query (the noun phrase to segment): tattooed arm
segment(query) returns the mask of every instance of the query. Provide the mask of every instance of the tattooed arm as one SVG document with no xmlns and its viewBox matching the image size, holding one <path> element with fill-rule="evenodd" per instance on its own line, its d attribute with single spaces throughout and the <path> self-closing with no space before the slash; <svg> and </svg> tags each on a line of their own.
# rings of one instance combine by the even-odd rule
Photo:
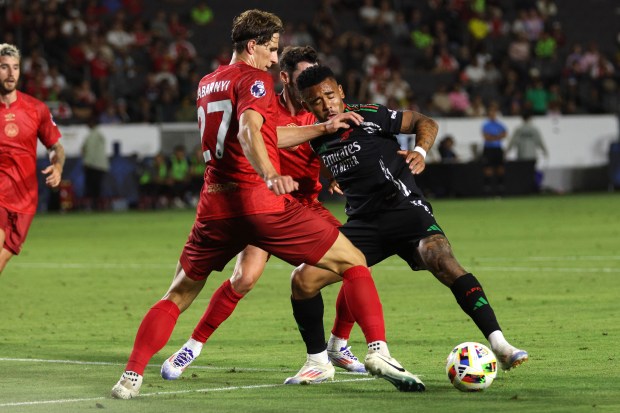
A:
<svg viewBox="0 0 620 413">
<path fill-rule="evenodd" d="M 49 157 L 51 164 L 41 172 L 46 175 L 47 175 L 46 179 L 45 184 L 53 188 L 57 187 L 61 181 L 61 177 L 65 161 L 65 154 L 63 146 L 57 142 L 48 149 Z"/>
<path fill-rule="evenodd" d="M 420 174 L 425 168 L 425 160 L 426 154 L 431 148 L 435 141 L 438 131 L 438 125 L 436 121 L 420 113 L 413 111 L 404 111 L 401 129 L 401 133 L 412 134 L 416 134 L 414 150 L 399 151 L 399 154 L 405 157 L 406 161 L 409 165 L 409 168 L 413 174 Z"/>
</svg>

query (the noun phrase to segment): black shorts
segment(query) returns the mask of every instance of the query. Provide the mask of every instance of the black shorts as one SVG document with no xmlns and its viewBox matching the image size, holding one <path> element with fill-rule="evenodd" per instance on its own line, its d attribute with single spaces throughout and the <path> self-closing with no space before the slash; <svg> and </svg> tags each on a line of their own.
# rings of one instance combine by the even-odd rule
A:
<svg viewBox="0 0 620 413">
<path fill-rule="evenodd" d="M 491 148 L 484 148 L 482 155 L 482 162 L 483 166 L 498 166 L 503 165 L 504 161 L 504 152 L 502 148 L 489 147 Z"/>
<path fill-rule="evenodd" d="M 397 255 L 407 262 L 413 270 L 420 270 L 425 268 L 417 261 L 417 248 L 420 240 L 435 234 L 444 234 L 434 218 L 431 205 L 423 200 L 414 200 L 409 208 L 383 212 L 372 216 L 350 218 L 339 230 L 365 255 L 368 266 L 372 266 L 393 255 Z"/>
</svg>

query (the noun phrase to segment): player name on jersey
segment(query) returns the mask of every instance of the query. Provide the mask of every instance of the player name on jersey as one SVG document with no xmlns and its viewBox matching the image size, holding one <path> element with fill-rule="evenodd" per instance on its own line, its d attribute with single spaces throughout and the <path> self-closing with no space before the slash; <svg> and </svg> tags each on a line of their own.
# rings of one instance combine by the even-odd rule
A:
<svg viewBox="0 0 620 413">
<path fill-rule="evenodd" d="M 209 83 L 205 85 L 200 86 L 197 91 L 197 100 L 205 96 L 214 92 L 227 91 L 229 87 L 231 82 L 228 80 L 224 81 L 217 81 Z"/>
</svg>

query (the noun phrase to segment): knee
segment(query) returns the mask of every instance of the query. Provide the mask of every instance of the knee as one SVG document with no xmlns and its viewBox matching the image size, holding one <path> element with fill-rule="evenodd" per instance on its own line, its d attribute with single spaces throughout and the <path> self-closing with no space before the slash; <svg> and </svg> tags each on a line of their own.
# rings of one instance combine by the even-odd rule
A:
<svg viewBox="0 0 620 413">
<path fill-rule="evenodd" d="M 230 279 L 231 284 L 234 291 L 242 295 L 246 295 L 250 291 L 251 291 L 259 279 L 261 274 L 257 274 L 251 271 L 243 271 L 239 269 L 235 268 L 233 274 Z"/>
<path fill-rule="evenodd" d="M 418 248 L 418 252 L 424 265 L 440 282 L 449 287 L 453 284 L 456 279 L 466 273 L 465 269 L 460 265 L 454 256 L 448 241 L 444 236 L 438 235 L 434 235 L 422 241 Z"/>
<path fill-rule="evenodd" d="M 304 265 L 302 265 L 294 269 L 291 275 L 291 287 L 292 295 L 294 299 L 305 299 L 314 297 L 320 290 L 317 284 L 310 279 L 303 274 L 305 274 Z"/>
</svg>

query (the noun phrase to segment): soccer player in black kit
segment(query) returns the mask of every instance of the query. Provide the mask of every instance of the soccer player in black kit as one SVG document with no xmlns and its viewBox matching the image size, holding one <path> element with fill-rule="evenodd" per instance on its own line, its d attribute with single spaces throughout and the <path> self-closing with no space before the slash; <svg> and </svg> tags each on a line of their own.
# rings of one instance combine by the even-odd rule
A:
<svg viewBox="0 0 620 413">
<path fill-rule="evenodd" d="M 376 104 L 350 105 L 343 102 L 344 92 L 327 66 L 313 66 L 300 74 L 297 83 L 304 105 L 322 122 L 340 113 L 354 110 L 365 118 L 360 125 L 312 140 L 311 145 L 333 176 L 346 198 L 346 212 L 349 220 L 339 229 L 351 242 L 365 254 L 368 266 L 372 266 L 393 255 L 397 255 L 407 262 L 413 270 L 429 270 L 440 282 L 449 287 L 464 312 L 469 315 L 489 342 L 502 368 L 508 370 L 528 360 L 528 353 L 509 344 L 504 337 L 492 308 L 478 280 L 461 266 L 454 256 L 449 241 L 436 221 L 431 207 L 416 184 L 414 175 L 424 171 L 426 154 L 434 142 L 438 129 L 435 121 L 415 111 L 394 111 Z M 325 343 L 323 332 L 311 327 L 314 320 L 305 320 L 306 306 L 322 306 L 321 287 L 341 280 L 337 275 L 327 271 L 311 285 L 298 275 L 305 270 L 302 266 L 297 268 L 292 277 L 292 299 L 295 318 L 308 348 Z M 395 135 L 400 133 L 416 134 L 416 147 L 410 151 L 401 151 Z"/>
</svg>

